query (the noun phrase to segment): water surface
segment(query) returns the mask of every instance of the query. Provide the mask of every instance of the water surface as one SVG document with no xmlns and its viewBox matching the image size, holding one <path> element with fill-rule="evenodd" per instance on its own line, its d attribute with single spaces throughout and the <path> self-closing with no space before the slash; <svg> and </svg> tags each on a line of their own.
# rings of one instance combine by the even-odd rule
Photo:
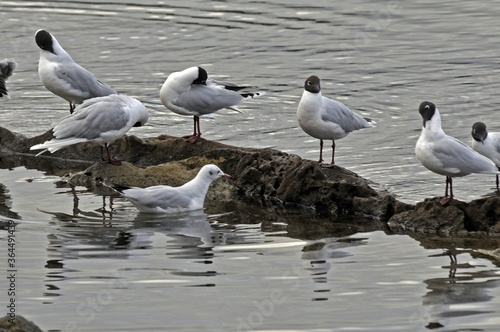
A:
<svg viewBox="0 0 500 332">
<path fill-rule="evenodd" d="M 13 98 L 0 104 L 0 125 L 30 137 L 42 133 L 68 112 L 68 104 L 45 89 L 37 77 L 38 50 L 33 37 L 39 27 L 51 31 L 74 59 L 120 92 L 139 98 L 152 110 L 148 126 L 132 129 L 136 136 L 185 135 L 192 131 L 192 119 L 171 114 L 159 103 L 159 88 L 169 73 L 195 65 L 203 66 L 217 79 L 249 84 L 267 93 L 265 97 L 245 102 L 243 115 L 224 110 L 201 122 L 204 138 L 233 145 L 259 148 L 271 147 L 309 159 L 318 159 L 319 143 L 301 131 L 294 116 L 304 80 L 313 73 L 322 79 L 323 94 L 345 102 L 350 108 L 377 121 L 376 128 L 358 131 L 337 142 L 337 163 L 371 180 L 409 204 L 443 192 L 445 179 L 422 168 L 413 154 L 422 122 L 416 108 L 423 99 L 435 102 L 441 111 L 445 131 L 468 143 L 473 122 L 484 121 L 492 131 L 500 131 L 496 113 L 500 7 L 486 2 L 448 1 L 316 1 L 312 3 L 275 0 L 271 1 L 144 1 L 138 4 L 115 1 L 61 1 L 55 2 L 5 1 L 0 4 L 1 57 L 14 57 L 20 66 L 8 83 Z M 237 330 L 358 331 L 497 331 L 499 323 L 498 259 L 489 253 L 497 248 L 495 242 L 435 241 L 430 245 L 419 239 L 372 230 L 378 227 L 324 223 L 304 213 L 280 214 L 231 210 L 209 205 L 205 212 L 160 218 L 141 215 L 124 199 L 80 188 L 71 188 L 52 175 L 20 167 L 0 170 L 0 210 L 3 218 L 17 221 L 18 287 L 18 311 L 48 331 L 233 331 Z M 473 175 L 455 180 L 455 195 L 464 201 L 492 193 L 493 176 Z M 1 231 L 0 243 L 6 244 L 6 231 Z"/>
</svg>

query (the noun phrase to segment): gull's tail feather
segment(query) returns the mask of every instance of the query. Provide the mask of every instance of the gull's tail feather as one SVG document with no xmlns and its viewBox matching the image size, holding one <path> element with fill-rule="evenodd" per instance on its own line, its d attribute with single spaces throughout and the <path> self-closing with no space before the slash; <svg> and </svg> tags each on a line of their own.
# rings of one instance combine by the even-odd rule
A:
<svg viewBox="0 0 500 332">
<path fill-rule="evenodd" d="M 50 150 L 47 149 L 42 150 L 41 152 L 37 153 L 35 157 L 37 157 L 46 152 Z"/>
<path fill-rule="evenodd" d="M 246 114 L 246 113 L 238 108 L 239 107 L 234 106 L 231 106 L 227 108 L 230 109 L 234 111 L 242 114 Z"/>
<path fill-rule="evenodd" d="M 265 95 L 266 93 L 262 91 L 258 91 L 260 92 L 246 93 L 241 93 L 241 96 L 246 99 L 255 98 Z"/>
<path fill-rule="evenodd" d="M 108 186 L 111 188 L 121 193 L 123 193 L 123 191 L 127 190 L 132 188 L 132 187 L 120 185 L 112 183 Z"/>
<path fill-rule="evenodd" d="M 57 140 L 57 139 L 44 142 L 44 143 L 34 145 L 30 147 L 30 150 L 38 150 L 42 149 L 45 150 L 37 154 L 37 156 L 47 151 L 48 151 L 52 153 L 64 147 L 71 145 L 88 141 L 87 139 L 77 138 L 72 138 L 70 139 L 65 139 Z"/>
<path fill-rule="evenodd" d="M 373 119 L 369 118 L 363 117 L 363 119 L 367 121 L 369 125 L 369 127 L 376 127 L 374 126 L 376 123 Z"/>
</svg>

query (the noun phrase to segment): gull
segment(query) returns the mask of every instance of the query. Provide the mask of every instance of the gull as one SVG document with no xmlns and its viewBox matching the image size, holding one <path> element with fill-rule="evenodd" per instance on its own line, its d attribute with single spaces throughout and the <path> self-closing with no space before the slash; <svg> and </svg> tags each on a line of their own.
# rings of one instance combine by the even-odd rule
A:
<svg viewBox="0 0 500 332">
<path fill-rule="evenodd" d="M 500 132 L 488 132 L 486 125 L 482 122 L 477 122 L 473 124 L 471 134 L 473 138 L 472 143 L 472 148 L 476 151 L 492 160 L 498 168 L 500 165 Z M 499 177 L 496 173 L 496 186 L 497 192 L 499 189 Z"/>
<path fill-rule="evenodd" d="M 415 154 L 422 165 L 431 171 L 438 174 L 446 176 L 446 184 L 445 195 L 440 201 L 443 206 L 453 199 L 452 178 L 464 176 L 474 173 L 494 173 L 498 174 L 498 170 L 494 162 L 486 157 L 475 151 L 464 143 L 453 137 L 445 134 L 441 126 L 441 119 L 440 114 L 435 104 L 424 100 L 419 107 L 419 112 L 423 119 L 423 127 L 415 148 Z"/>
<path fill-rule="evenodd" d="M 70 105 L 70 113 L 73 113 L 76 104 L 80 104 L 85 100 L 92 98 L 116 94 L 117 92 L 107 85 L 98 80 L 93 74 L 75 62 L 69 54 L 63 49 L 54 36 L 45 30 L 39 29 L 35 34 L 35 40 L 40 49 L 40 56 L 38 68 L 38 72 L 40 79 L 45 87 L 53 93 L 68 101 Z"/>
<path fill-rule="evenodd" d="M 320 84 L 320 79 L 314 75 L 307 78 L 304 85 L 304 90 L 297 109 L 297 118 L 299 125 L 305 133 L 315 138 L 320 139 L 320 150 L 319 163 L 324 167 L 331 167 L 335 164 L 334 160 L 335 152 L 335 140 L 343 138 L 353 131 L 365 128 L 373 127 L 372 121 L 361 116 L 353 112 L 344 104 L 335 100 L 322 96 Z M 323 163 L 323 159 L 322 155 L 323 149 L 323 140 L 332 140 L 332 160 L 330 164 Z"/>
<path fill-rule="evenodd" d="M 205 197 L 211 183 L 215 180 L 221 177 L 229 177 L 229 175 L 225 174 L 219 167 L 213 164 L 207 164 L 201 168 L 195 178 L 181 186 L 177 187 L 173 187 L 165 185 L 158 185 L 145 188 L 130 187 L 113 184 L 111 187 L 119 192 L 136 207 L 139 211 L 147 213 L 171 213 L 203 209 Z"/>
<path fill-rule="evenodd" d="M 8 97 L 9 99 L 9 94 L 6 85 L 5 81 L 10 77 L 17 66 L 17 64 L 14 59 L 4 59 L 0 61 L 0 98 L 4 96 Z"/>
<path fill-rule="evenodd" d="M 245 93 L 237 92 L 247 87 L 230 84 L 222 84 L 208 77 L 206 70 L 200 67 L 191 67 L 179 72 L 174 72 L 169 75 L 162 86 L 160 93 L 160 98 L 163 105 L 172 112 L 182 115 L 192 115 L 194 118 L 194 133 L 184 137 L 193 143 L 202 136 L 200 128 L 199 116 L 211 114 L 223 108 L 227 108 L 242 113 L 236 106 L 236 105 L 249 98 L 254 98 L 263 95 L 263 92 Z"/>
<path fill-rule="evenodd" d="M 109 147 L 110 143 L 123 136 L 132 128 L 144 125 L 147 121 L 149 116 L 149 112 L 143 104 L 137 100 L 125 95 L 114 94 L 109 96 L 92 98 L 86 100 L 75 108 L 75 112 L 65 117 L 53 127 L 53 138 L 43 143 L 32 146 L 29 150 L 36 150 L 45 149 L 36 156 L 48 151 L 52 153 L 64 147 L 79 143 L 92 141 L 101 145 L 101 160 L 106 160 L 104 156 L 104 148 L 106 148 L 107 154 L 107 162 L 114 164 L 120 164 L 119 160 L 111 158 Z"/>
</svg>

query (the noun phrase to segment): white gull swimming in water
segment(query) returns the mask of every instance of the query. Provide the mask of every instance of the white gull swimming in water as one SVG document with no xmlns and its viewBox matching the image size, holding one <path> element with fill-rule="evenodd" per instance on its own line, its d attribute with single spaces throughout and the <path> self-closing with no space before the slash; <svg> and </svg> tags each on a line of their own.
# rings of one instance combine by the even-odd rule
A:
<svg viewBox="0 0 500 332">
<path fill-rule="evenodd" d="M 423 125 L 421 134 L 416 144 L 415 153 L 418 159 L 423 166 L 435 173 L 446 176 L 446 184 L 445 195 L 440 201 L 443 205 L 453 200 L 452 179 L 454 177 L 465 176 L 474 173 L 498 173 L 498 170 L 494 162 L 474 150 L 464 143 L 453 137 L 445 134 L 441 126 L 441 119 L 440 114 L 435 104 L 425 101 L 419 105 L 419 112 L 423 119 Z"/>
<path fill-rule="evenodd" d="M 226 108 L 241 112 L 236 106 L 245 99 L 257 97 L 263 95 L 263 92 L 245 93 L 239 91 L 247 87 L 230 84 L 222 84 L 208 77 L 206 70 L 200 67 L 191 67 L 182 71 L 171 73 L 165 81 L 160 91 L 160 97 L 162 104 L 172 112 L 182 115 L 192 115 L 194 118 L 194 134 L 185 137 L 190 141 L 195 142 L 201 135 L 199 117 L 205 115 L 211 114 L 221 109 Z"/>
<path fill-rule="evenodd" d="M 374 127 L 370 120 L 365 118 L 353 112 L 346 106 L 342 103 L 322 96 L 320 84 L 320 80 L 316 75 L 312 75 L 305 81 L 303 93 L 297 109 L 297 118 L 300 128 L 309 135 L 320 140 L 320 152 L 319 163 L 325 167 L 329 167 L 334 164 L 335 148 L 335 140 L 343 138 L 353 131 L 365 128 Z M 323 140 L 332 140 L 332 159 L 331 164 L 323 164 L 323 159 L 322 155 L 323 147 Z"/>
<path fill-rule="evenodd" d="M 98 80 L 93 74 L 75 62 L 72 58 L 62 47 L 55 38 L 47 30 L 39 29 L 35 35 L 35 40 L 40 49 L 40 56 L 38 68 L 39 77 L 45 87 L 53 93 L 68 101 L 70 105 L 70 113 L 72 113 L 76 104 L 80 104 L 85 100 L 96 97 L 105 96 L 118 93 L 107 85 Z"/>
<path fill-rule="evenodd" d="M 5 81 L 10 77 L 17 66 L 17 64 L 14 59 L 4 59 L 0 61 L 0 98 L 5 96 L 9 99 L 9 94 L 7 89 L 6 87 L 6 83 Z"/>
<path fill-rule="evenodd" d="M 230 177 L 226 174 L 217 166 L 212 164 L 209 164 L 202 167 L 195 178 L 181 186 L 177 187 L 173 187 L 165 185 L 158 185 L 145 188 L 129 187 L 113 184 L 112 187 L 119 192 L 136 207 L 139 211 L 149 213 L 171 213 L 202 209 L 204 204 L 205 197 L 212 182 L 221 177 Z"/>
<path fill-rule="evenodd" d="M 38 150 L 45 149 L 37 155 L 39 155 L 47 150 L 52 153 L 64 147 L 79 143 L 92 141 L 101 145 L 101 159 L 105 160 L 103 148 L 106 148 L 108 162 L 117 164 L 121 161 L 111 158 L 108 144 L 123 136 L 133 127 L 143 126 L 147 121 L 150 114 L 147 109 L 140 101 L 125 95 L 118 95 L 116 94 L 103 97 L 99 97 L 86 100 L 82 104 L 77 106 L 74 113 L 67 116 L 57 123 L 53 129 L 53 138 L 43 143 L 32 146 L 29 150 Z"/>
<path fill-rule="evenodd" d="M 500 132 L 488 132 L 486 125 L 482 122 L 477 122 L 473 124 L 471 133 L 472 137 L 472 148 L 476 151 L 492 160 L 498 168 L 500 165 Z M 497 173 L 496 178 L 496 186 L 497 192 L 499 189 L 499 177 Z"/>
</svg>

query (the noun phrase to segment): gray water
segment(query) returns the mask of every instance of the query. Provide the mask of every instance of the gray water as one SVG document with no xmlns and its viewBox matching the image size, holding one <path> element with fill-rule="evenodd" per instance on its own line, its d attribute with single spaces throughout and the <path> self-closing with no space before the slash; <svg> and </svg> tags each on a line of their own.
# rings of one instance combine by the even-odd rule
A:
<svg viewBox="0 0 500 332">
<path fill-rule="evenodd" d="M 192 119 L 171 114 L 159 103 L 159 88 L 169 73 L 195 65 L 203 66 L 216 79 L 253 85 L 268 94 L 242 104 L 245 115 L 224 111 L 201 121 L 204 138 L 238 146 L 271 147 L 309 159 L 318 159 L 319 143 L 300 130 L 294 116 L 305 78 L 313 74 L 320 76 L 324 95 L 338 99 L 356 111 L 377 121 L 376 128 L 358 131 L 337 142 L 336 163 L 355 172 L 410 203 L 444 193 L 444 179 L 420 166 L 413 153 L 422 123 L 416 107 L 423 99 L 435 102 L 442 113 L 444 131 L 468 143 L 473 122 L 484 121 L 492 131 L 500 130 L 495 101 L 499 87 L 498 53 L 500 41 L 500 4 L 480 1 L 316 1 L 310 4 L 297 1 L 144 1 L 139 4 L 108 1 L 67 1 L 49 2 L 3 1 L 0 5 L 1 57 L 14 57 L 20 66 L 8 82 L 11 98 L 0 105 L 1 126 L 28 136 L 40 135 L 69 111 L 67 103 L 45 90 L 37 76 L 38 51 L 33 33 L 41 27 L 51 31 L 74 59 L 118 91 L 140 99 L 152 110 L 149 124 L 130 132 L 140 137 L 188 134 L 192 129 Z M 240 211 L 222 209 L 208 202 L 206 211 L 167 217 L 142 216 L 123 198 L 66 186 L 54 175 L 21 167 L 0 169 L 0 208 L 2 219 L 16 220 L 16 310 L 49 331 L 426 331 L 497 331 L 500 327 L 499 259 L 490 253 L 497 247 L 494 241 L 473 242 L 437 240 L 431 245 L 420 239 L 378 231 L 356 225 L 332 225 L 303 214 L 271 214 L 255 211 L 256 218 L 242 218 Z M 467 201 L 492 193 L 493 176 L 473 175 L 453 181 L 456 198 Z M 7 231 L 1 230 L 2 264 L 7 260 Z M 8 303 L 7 287 L 1 287 L 2 308 Z"/>
</svg>

